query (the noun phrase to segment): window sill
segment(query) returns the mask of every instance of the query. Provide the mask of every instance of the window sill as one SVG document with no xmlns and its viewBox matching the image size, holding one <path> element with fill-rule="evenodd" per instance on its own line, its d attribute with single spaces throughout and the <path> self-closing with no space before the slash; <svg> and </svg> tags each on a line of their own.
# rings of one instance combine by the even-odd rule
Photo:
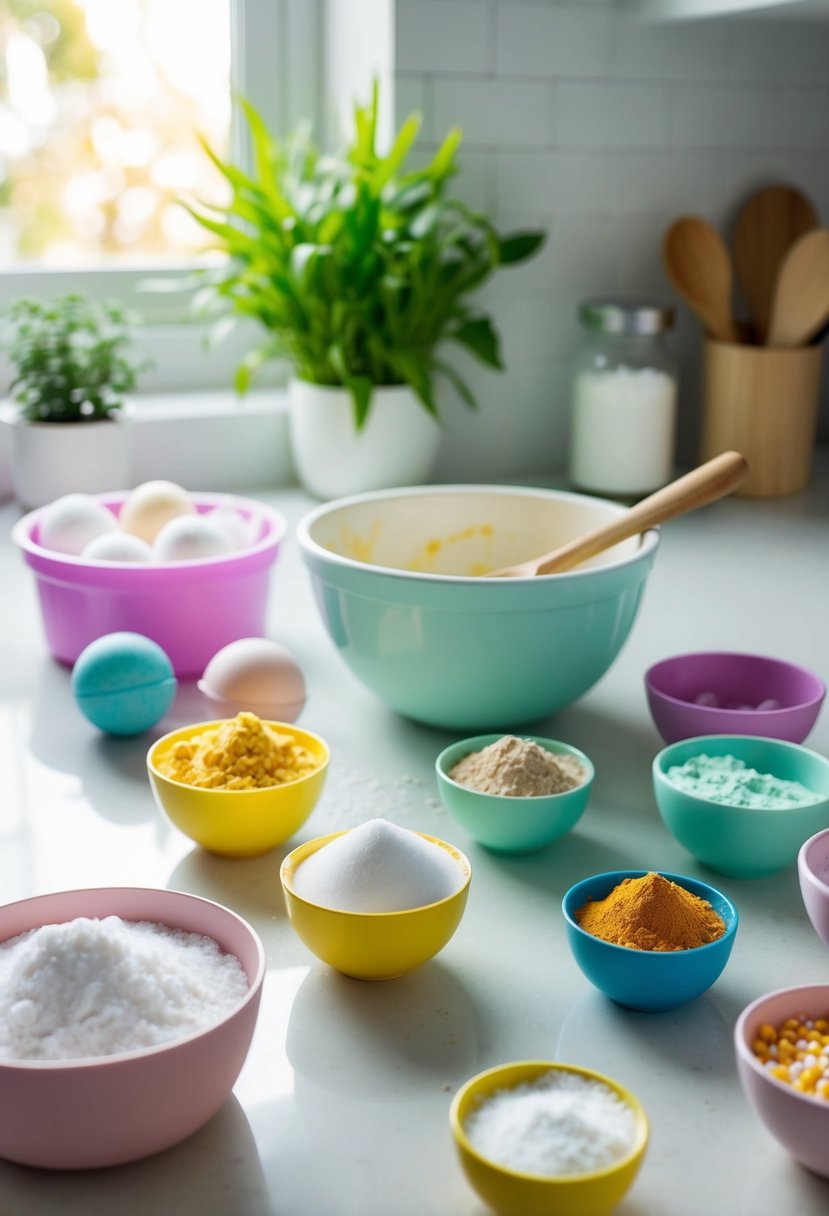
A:
<svg viewBox="0 0 829 1216">
<path fill-rule="evenodd" d="M 295 482 L 288 437 L 287 391 L 282 387 L 252 392 L 242 401 L 230 390 L 210 390 L 140 395 L 132 399 L 134 407 L 132 484 L 156 478 L 169 479 L 192 489 L 226 492 L 278 487 Z M 10 452 L 8 417 L 0 428 L 0 499 L 12 495 L 8 471 Z"/>
</svg>

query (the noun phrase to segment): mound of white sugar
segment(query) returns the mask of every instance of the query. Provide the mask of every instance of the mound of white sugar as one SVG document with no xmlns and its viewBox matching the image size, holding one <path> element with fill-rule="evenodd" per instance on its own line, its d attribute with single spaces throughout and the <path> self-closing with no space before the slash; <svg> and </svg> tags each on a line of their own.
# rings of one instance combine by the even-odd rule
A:
<svg viewBox="0 0 829 1216">
<path fill-rule="evenodd" d="M 61 1060 L 106 1056 L 181 1038 L 214 1024 L 241 1001 L 248 990 L 248 982 L 239 960 L 222 952 L 214 939 L 148 922 L 128 922 L 111 915 L 103 919 L 77 918 L 66 923 L 42 926 L 0 944 L 0 1059 L 42 1059 Z"/>
<path fill-rule="evenodd" d="M 462 886 L 464 873 L 457 861 L 441 847 L 408 830 L 381 819 L 372 819 L 338 837 L 312 854 L 297 869 L 292 883 L 295 893 L 312 903 L 337 910 L 363 913 L 394 912 L 430 904 L 448 897 Z"/>
<path fill-rule="evenodd" d="M 601 1169 L 626 1156 L 633 1148 L 635 1140 L 635 1120 L 631 1108 L 602 1082 L 573 1073 L 552 1070 L 536 1080 L 496 1092 L 471 1113 L 463 1128 L 471 1144 L 483 1156 L 510 1169 L 546 1177 L 583 1173 Z"/>
</svg>

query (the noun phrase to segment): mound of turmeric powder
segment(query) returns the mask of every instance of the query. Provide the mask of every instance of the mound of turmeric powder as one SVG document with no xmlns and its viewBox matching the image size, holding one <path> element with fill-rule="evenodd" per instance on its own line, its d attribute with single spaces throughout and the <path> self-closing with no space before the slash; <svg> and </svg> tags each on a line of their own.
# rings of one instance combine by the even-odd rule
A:
<svg viewBox="0 0 829 1216">
<path fill-rule="evenodd" d="M 602 900 L 590 900 L 576 912 L 576 920 L 584 930 L 610 943 L 640 950 L 675 951 L 696 948 L 716 940 L 725 934 L 725 923 L 709 903 L 657 873 L 651 872 L 639 878 L 626 878 Z"/>
</svg>

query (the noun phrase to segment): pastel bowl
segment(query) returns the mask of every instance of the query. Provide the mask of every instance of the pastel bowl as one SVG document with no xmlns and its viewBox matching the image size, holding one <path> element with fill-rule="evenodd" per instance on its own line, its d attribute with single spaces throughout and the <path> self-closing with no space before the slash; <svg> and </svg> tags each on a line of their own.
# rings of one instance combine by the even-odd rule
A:
<svg viewBox="0 0 829 1216">
<path fill-rule="evenodd" d="M 427 962 L 448 943 L 461 921 L 466 904 L 471 876 L 471 866 L 466 857 L 455 847 L 435 837 L 420 833 L 424 839 L 440 846 L 458 862 L 461 883 L 454 893 L 435 903 L 395 912 L 361 913 L 343 911 L 315 904 L 297 894 L 293 886 L 294 874 L 304 860 L 343 833 L 337 832 L 307 842 L 294 849 L 283 861 L 280 874 L 288 916 L 298 936 L 317 957 L 341 973 L 360 979 L 381 980 L 396 978 Z"/>
<path fill-rule="evenodd" d="M 799 1091 L 767 1072 L 750 1047 L 758 1037 L 759 1028 L 765 1023 L 778 1026 L 789 1017 L 802 1013 L 811 1018 L 829 1017 L 829 984 L 823 983 L 780 989 L 761 996 L 745 1008 L 736 1022 L 734 1036 L 737 1070 L 745 1096 L 770 1133 L 798 1162 L 822 1177 L 829 1178 L 829 1102 Z"/>
<path fill-rule="evenodd" d="M 829 829 L 824 829 L 805 841 L 798 854 L 798 871 L 801 894 L 807 914 L 815 930 L 825 945 L 829 946 Z"/>
<path fill-rule="evenodd" d="M 238 1006 L 209 1028 L 165 1044 L 104 1057 L 69 1060 L 0 1060 L 0 1157 L 25 1165 L 54 1169 L 84 1169 L 117 1165 L 154 1154 L 186 1138 L 210 1119 L 228 1097 L 245 1060 L 256 1023 L 265 969 L 264 949 L 255 931 L 235 913 L 211 901 L 175 891 L 126 887 L 65 891 L 0 906 L 0 940 L 5 941 L 29 930 L 82 917 L 102 918 L 113 914 L 132 921 L 149 921 L 213 938 L 225 952 L 237 956 L 249 980 L 249 991 Z"/>
<path fill-rule="evenodd" d="M 752 878 L 775 873 L 794 861 L 804 840 L 829 824 L 829 760 L 797 744 L 771 739 L 734 735 L 700 736 L 671 745 L 657 754 L 652 765 L 655 799 L 665 826 L 680 843 L 709 868 L 731 877 Z M 702 753 L 711 756 L 732 755 L 758 771 L 800 783 L 823 796 L 818 803 L 777 811 L 719 804 L 679 789 L 666 776 L 668 769 Z"/>
<path fill-rule="evenodd" d="M 11 534 L 35 576 L 47 644 L 56 659 L 71 666 L 89 643 L 106 634 L 126 631 L 145 635 L 162 647 L 179 677 L 200 677 L 210 659 L 230 641 L 264 634 L 270 576 L 287 526 L 282 514 L 257 501 L 234 496 L 234 505 L 256 528 L 256 540 L 247 548 L 217 557 L 169 563 L 102 562 L 68 555 L 41 546 L 38 529 L 45 507 L 28 513 L 16 522 Z M 224 504 L 228 496 L 194 493 L 192 497 L 199 514 Z M 94 496 L 118 516 L 128 495 L 124 492 Z"/>
<path fill-rule="evenodd" d="M 528 1061 L 502 1065 L 483 1072 L 467 1081 L 455 1095 L 450 1108 L 450 1124 L 458 1156 L 466 1178 L 479 1197 L 500 1216 L 606 1216 L 620 1203 L 631 1186 L 641 1166 L 649 1138 L 649 1126 L 645 1112 L 635 1096 L 613 1079 L 585 1068 L 545 1061 Z M 521 1172 L 499 1164 L 480 1154 L 471 1144 L 464 1129 L 469 1117 L 477 1106 L 497 1092 L 533 1081 L 552 1070 L 570 1073 L 602 1082 L 612 1090 L 632 1109 L 635 1119 L 635 1142 L 630 1154 L 603 1169 L 585 1173 L 545 1177 Z"/>
<path fill-rule="evenodd" d="M 652 1012 L 668 1010 L 689 1002 L 702 994 L 716 981 L 726 966 L 733 946 L 739 918 L 736 908 L 727 897 L 713 887 L 690 877 L 659 871 L 664 877 L 709 903 L 725 922 L 726 930 L 720 939 L 696 948 L 677 951 L 651 951 L 634 949 L 609 943 L 584 930 L 577 921 L 577 913 L 589 899 L 604 899 L 624 878 L 640 878 L 648 872 L 643 870 L 625 870 L 594 875 L 572 886 L 565 894 L 562 905 L 568 940 L 575 961 L 591 983 L 619 1005 L 638 1010 Z"/>
<path fill-rule="evenodd" d="M 738 734 L 771 737 L 799 743 L 805 740 L 815 723 L 825 696 L 825 684 L 814 673 L 796 664 L 766 656 L 726 652 L 705 652 L 678 655 L 654 664 L 645 674 L 646 693 L 653 720 L 665 742 L 670 743 L 694 736 L 717 734 Z M 706 693 L 715 695 L 718 705 L 696 705 L 695 698 Z M 780 707 L 767 709 L 755 708 L 768 700 L 776 701 Z M 739 709 L 750 704 L 754 709 Z"/>
<path fill-rule="evenodd" d="M 296 532 L 325 628 L 355 676 L 393 709 L 416 720 L 454 730 L 498 730 L 534 721 L 575 701 L 603 676 L 618 654 L 631 629 L 658 544 L 654 529 L 616 546 L 573 572 L 521 579 L 486 579 L 481 574 L 540 554 L 624 513 L 620 504 L 563 491 L 497 486 L 427 486 L 358 495 L 317 507 L 302 519 Z"/>
<path fill-rule="evenodd" d="M 227 857 L 252 857 L 268 852 L 296 833 L 309 817 L 319 798 L 325 781 L 330 755 L 327 744 L 320 736 L 287 723 L 271 721 L 267 725 L 290 737 L 313 754 L 319 765 L 312 773 L 291 782 L 259 789 L 233 790 L 202 788 L 174 780 L 161 771 L 158 764 L 177 742 L 186 740 L 222 725 L 223 720 L 188 725 L 166 734 L 150 748 L 147 758 L 148 775 L 157 804 L 174 826 L 208 851 Z"/>
<path fill-rule="evenodd" d="M 496 852 L 512 853 L 534 851 L 561 837 L 574 827 L 587 806 L 594 776 L 594 766 L 584 753 L 566 743 L 534 736 L 524 736 L 555 755 L 568 755 L 578 760 L 585 770 L 585 780 L 577 787 L 559 794 L 531 796 L 507 796 L 484 793 L 452 780 L 448 773 L 461 759 L 498 741 L 501 735 L 493 734 L 465 739 L 449 746 L 437 756 L 436 765 L 439 793 L 444 806 L 455 821 L 477 842 Z"/>
</svg>

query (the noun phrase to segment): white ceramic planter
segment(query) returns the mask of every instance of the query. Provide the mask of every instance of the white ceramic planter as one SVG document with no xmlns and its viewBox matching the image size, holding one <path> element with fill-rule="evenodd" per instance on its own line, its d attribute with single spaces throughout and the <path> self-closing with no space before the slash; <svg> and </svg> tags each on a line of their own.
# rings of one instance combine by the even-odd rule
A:
<svg viewBox="0 0 829 1216">
<path fill-rule="evenodd" d="M 351 395 L 343 388 L 320 386 L 297 380 L 290 384 L 291 445 L 298 477 L 305 488 L 323 500 L 378 489 L 420 484 L 427 478 L 436 457 L 441 435 L 440 426 L 425 409 L 408 386 L 375 387 L 367 422 L 361 432 L 355 430 Z"/>
<path fill-rule="evenodd" d="M 26 509 L 36 508 L 70 492 L 96 493 L 125 489 L 130 486 L 132 420 L 130 409 L 124 407 L 108 419 L 70 423 L 49 423 L 31 422 L 16 416 L 10 419 L 10 458 L 12 486 L 18 502 Z"/>
</svg>

